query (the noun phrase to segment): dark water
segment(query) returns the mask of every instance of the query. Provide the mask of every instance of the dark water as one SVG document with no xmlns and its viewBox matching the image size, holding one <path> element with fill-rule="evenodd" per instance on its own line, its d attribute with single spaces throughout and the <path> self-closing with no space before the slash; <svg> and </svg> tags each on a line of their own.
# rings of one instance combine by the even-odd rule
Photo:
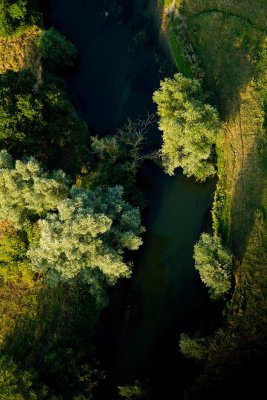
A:
<svg viewBox="0 0 267 400">
<path fill-rule="evenodd" d="M 207 222 L 208 212 L 211 205 L 214 182 L 199 185 L 184 177 L 179 173 L 174 177 L 168 177 L 152 162 L 148 161 L 143 164 L 140 181 L 149 205 L 143 218 L 147 231 L 144 237 L 144 245 L 136 256 L 135 269 L 132 280 L 126 284 L 122 282 L 111 296 L 111 305 L 104 311 L 98 332 L 98 344 L 106 360 L 109 379 L 114 383 L 132 383 L 135 379 L 148 380 L 156 389 L 152 397 L 164 399 L 178 398 L 182 395 L 184 382 L 189 367 L 178 353 L 178 338 L 181 331 L 201 329 L 203 322 L 210 317 L 210 307 L 205 289 L 201 285 L 194 270 L 192 260 L 193 246 Z M 142 25 L 148 21 L 155 24 L 156 0 L 122 0 L 118 2 L 99 0 L 51 0 L 46 3 L 45 13 L 47 26 L 52 25 L 73 41 L 79 52 L 79 59 L 68 82 L 69 96 L 89 127 L 103 133 L 121 127 L 128 117 L 135 118 L 144 117 L 155 109 L 151 99 L 154 90 L 158 88 L 160 76 L 156 53 L 148 50 L 145 44 L 141 45 L 137 51 L 133 51 L 133 39 Z M 118 4 L 124 6 L 124 14 L 116 13 Z M 156 129 L 153 142 L 158 143 L 160 135 Z"/>
<path fill-rule="evenodd" d="M 142 19 L 146 19 L 151 14 L 150 2 L 146 0 L 120 0 L 117 7 L 115 1 L 109 0 L 49 0 L 47 6 L 47 22 L 55 27 L 73 41 L 79 52 L 78 66 L 69 83 L 69 92 L 74 103 L 89 126 L 97 128 L 100 132 L 120 127 L 128 117 L 143 117 L 151 108 L 151 94 L 158 84 L 156 66 L 153 60 L 153 55 L 147 49 L 145 45 L 139 48 L 138 52 L 133 51 L 135 37 Z M 120 13 L 116 11 L 121 3 L 126 10 L 125 15 L 120 18 Z M 104 12 L 108 13 L 107 18 Z"/>
</svg>

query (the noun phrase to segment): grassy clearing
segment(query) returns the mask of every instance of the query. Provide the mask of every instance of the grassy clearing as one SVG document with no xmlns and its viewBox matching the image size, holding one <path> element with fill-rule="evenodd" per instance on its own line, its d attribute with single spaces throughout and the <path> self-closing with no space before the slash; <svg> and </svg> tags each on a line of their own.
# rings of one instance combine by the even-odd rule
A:
<svg viewBox="0 0 267 400">
<path fill-rule="evenodd" d="M 21 70 L 25 68 L 31 68 L 37 76 L 40 72 L 40 58 L 36 43 L 36 41 L 39 36 L 42 30 L 36 26 L 33 26 L 28 28 L 20 34 L 8 37 L 0 38 L 0 52 L 1 56 L 0 61 L 0 72 L 1 74 L 9 70 L 17 71 Z"/>
<path fill-rule="evenodd" d="M 260 154 L 264 139 L 262 99 L 257 90 L 257 80 L 260 76 L 259 64 L 261 55 L 266 44 L 265 34 L 253 27 L 248 22 L 236 17 L 210 13 L 189 19 L 187 23 L 191 30 L 195 32 L 196 49 L 202 65 L 206 73 L 208 86 L 214 90 L 224 122 L 224 136 L 218 144 L 218 170 L 219 180 L 213 212 L 215 230 L 224 237 L 233 248 L 237 255 L 241 255 L 245 247 L 246 238 L 253 223 L 255 210 L 262 206 L 262 194 L 265 183 L 265 178 Z M 261 81 L 267 79 L 261 75 Z"/>
</svg>

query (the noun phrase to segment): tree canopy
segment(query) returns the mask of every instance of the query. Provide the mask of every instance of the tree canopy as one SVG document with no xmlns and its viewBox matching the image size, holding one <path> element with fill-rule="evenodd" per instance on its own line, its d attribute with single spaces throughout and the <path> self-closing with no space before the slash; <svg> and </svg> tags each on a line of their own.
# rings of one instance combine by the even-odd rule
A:
<svg viewBox="0 0 267 400">
<path fill-rule="evenodd" d="M 77 52 L 74 45 L 61 34 L 52 27 L 49 29 L 44 31 L 40 36 L 37 43 L 40 53 L 42 57 L 43 61 L 47 61 L 46 65 L 54 70 L 59 69 L 63 67 L 68 65 L 72 65 L 74 57 L 77 55 Z"/>
<path fill-rule="evenodd" d="M 38 13 L 34 6 L 32 1 L 26 0 L 0 0 L 0 36 L 5 36 L 10 35 L 15 32 L 19 28 L 24 26 L 28 23 L 36 21 Z"/>
<path fill-rule="evenodd" d="M 71 280 L 79 274 L 85 281 L 91 285 L 91 289 L 97 296 L 101 294 L 101 286 L 112 285 L 121 277 L 129 277 L 131 270 L 130 265 L 125 262 L 122 257 L 124 249 L 135 250 L 140 246 L 142 242 L 139 235 L 142 231 L 139 211 L 128 204 L 122 199 L 123 191 L 122 187 L 116 187 L 104 189 L 99 187 L 92 191 L 72 187 L 69 197 L 61 201 L 57 206 L 58 212 L 48 214 L 46 218 L 39 221 L 40 241 L 28 251 L 33 267 L 47 273 L 49 280 L 53 286 L 60 280 Z"/>
<path fill-rule="evenodd" d="M 210 296 L 214 299 L 219 299 L 229 291 L 231 287 L 232 255 L 222 245 L 220 238 L 212 236 L 206 233 L 203 233 L 194 248 L 195 267 L 198 271 L 203 282 L 209 289 Z"/>
<path fill-rule="evenodd" d="M 33 268 L 47 274 L 50 284 L 55 285 L 61 280 L 70 280 L 79 275 L 91 286 L 91 290 L 97 295 L 108 285 L 113 285 L 121 277 L 128 277 L 131 272 L 130 264 L 125 262 L 123 258 L 123 249 L 134 250 L 138 249 L 142 242 L 139 235 L 142 231 L 140 212 L 123 199 L 123 188 L 119 186 L 103 188 L 99 187 L 89 190 L 72 186 L 64 173 L 60 170 L 49 172 L 44 171 L 37 160 L 30 158 L 15 161 L 7 151 L 0 151 L 0 213 L 2 221 L 8 220 L 19 230 L 25 231 L 28 236 L 28 226 L 34 223 L 38 225 L 39 235 L 35 235 L 35 240 L 27 239 L 30 246 L 28 253 Z M 17 248 L 20 242 L 15 242 Z"/>
<path fill-rule="evenodd" d="M 213 146 L 216 141 L 220 131 L 220 123 L 217 111 L 210 105 L 206 103 L 207 97 L 202 90 L 200 83 L 197 80 L 185 78 L 180 74 L 176 74 L 173 78 L 167 78 L 161 82 L 160 89 L 154 93 L 153 100 L 157 103 L 159 119 L 159 128 L 163 133 L 163 144 L 161 150 L 162 163 L 164 168 L 169 175 L 173 175 L 176 168 L 182 167 L 184 174 L 188 176 L 194 176 L 197 180 L 202 181 L 215 174 L 215 170 L 212 160 Z"/>
<path fill-rule="evenodd" d="M 64 172 L 60 170 L 50 172 L 46 172 L 40 165 L 38 161 L 33 158 L 15 161 L 9 153 L 5 150 L 0 150 L 0 220 L 10 220 L 18 230 L 30 221 L 35 221 L 38 217 L 45 216 L 47 211 L 55 210 L 58 204 L 68 193 L 69 180 Z"/>
<path fill-rule="evenodd" d="M 37 80 L 29 70 L 19 72 L 8 72 L 0 76 L 0 146 L 3 148 L 8 148 L 17 159 L 25 155 L 33 155 L 39 160 L 50 168 L 56 168 L 61 167 L 68 171 L 72 171 L 81 165 L 82 156 L 87 139 L 87 130 L 85 125 L 78 116 L 65 94 L 54 82 L 48 82 L 40 86 L 37 91 L 34 88 Z"/>
</svg>

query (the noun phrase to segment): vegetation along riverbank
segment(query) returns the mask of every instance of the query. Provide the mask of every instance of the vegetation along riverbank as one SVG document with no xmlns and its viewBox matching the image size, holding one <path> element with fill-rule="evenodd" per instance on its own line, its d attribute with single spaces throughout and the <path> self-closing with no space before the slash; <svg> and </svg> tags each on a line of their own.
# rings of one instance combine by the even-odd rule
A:
<svg viewBox="0 0 267 400">
<path fill-rule="evenodd" d="M 252 394 L 264 387 L 263 376 L 261 370 L 262 363 L 266 355 L 266 260 L 266 105 L 266 22 L 267 14 L 266 1 L 254 3 L 246 1 L 197 1 L 184 0 L 164 3 L 166 35 L 171 30 L 170 45 L 178 66 L 181 57 L 185 57 L 196 77 L 202 82 L 206 90 L 210 91 L 220 114 L 223 132 L 216 142 L 218 180 L 212 212 L 214 236 L 222 238 L 224 244 L 232 250 L 234 257 L 232 294 L 228 298 L 224 318 L 224 324 L 210 341 L 208 349 L 205 340 L 202 344 L 195 342 L 202 351 L 204 342 L 206 350 L 201 354 L 205 357 L 203 373 L 198 380 L 194 389 L 190 391 L 193 398 L 223 398 L 227 395 L 238 395 L 248 392 Z M 182 61 L 180 67 L 181 71 L 190 76 Z M 189 43 L 184 45 L 183 38 L 185 34 Z M 175 48 L 182 48 L 177 57 Z M 173 47 L 172 40 L 179 44 Z"/>
</svg>

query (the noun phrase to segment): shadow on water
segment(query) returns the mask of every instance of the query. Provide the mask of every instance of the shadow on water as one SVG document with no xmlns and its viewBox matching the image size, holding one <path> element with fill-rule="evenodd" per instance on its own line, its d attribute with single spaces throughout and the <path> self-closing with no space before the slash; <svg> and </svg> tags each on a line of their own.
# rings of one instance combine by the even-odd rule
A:
<svg viewBox="0 0 267 400">
<path fill-rule="evenodd" d="M 144 236 L 144 243 L 135 260 L 135 267 L 132 279 L 126 283 L 119 284 L 111 295 L 111 306 L 105 310 L 98 332 L 99 347 L 103 353 L 103 357 L 113 349 L 113 355 L 108 359 L 109 369 L 108 374 L 113 384 L 131 382 L 135 379 L 144 380 L 148 379 L 156 389 L 152 399 L 160 398 L 164 393 L 165 399 L 172 398 L 171 393 L 182 394 L 185 381 L 189 375 L 188 364 L 180 356 L 178 350 L 179 333 L 185 331 L 203 333 L 203 326 L 207 331 L 211 315 L 216 316 L 216 309 L 211 306 L 207 293 L 201 284 L 193 266 L 193 247 L 201 231 L 207 226 L 207 217 L 212 200 L 214 182 L 198 185 L 179 174 L 172 178 L 167 176 L 154 164 L 148 161 L 143 165 L 142 174 L 143 189 L 150 205 L 144 218 L 147 230 Z M 181 384 L 176 379 L 179 372 Z"/>
<path fill-rule="evenodd" d="M 120 282 L 110 293 L 110 306 L 103 311 L 97 331 L 97 343 L 106 367 L 108 381 L 105 396 L 112 399 L 115 385 L 132 383 L 136 379 L 149 380 L 156 389 L 153 398 L 171 399 L 173 387 L 182 394 L 187 364 L 178 353 L 178 338 L 181 331 L 201 329 L 201 321 L 208 320 L 212 310 L 205 290 L 201 285 L 194 269 L 192 260 L 193 246 L 206 223 L 215 183 L 197 184 L 178 173 L 175 177 L 168 177 L 152 161 L 145 161 L 142 167 L 139 180 L 148 203 L 143 220 L 147 230 L 144 236 L 144 244 L 134 257 L 134 272 L 131 280 Z M 159 48 L 151 46 L 160 37 L 155 19 L 156 0 L 137 0 L 129 2 L 125 0 L 67 0 L 51 0 L 46 3 L 45 22 L 47 26 L 53 26 L 73 41 L 79 52 L 79 60 L 67 83 L 69 96 L 89 127 L 102 133 L 121 127 L 128 118 L 142 118 L 155 110 L 152 100 L 152 94 L 159 86 L 162 55 Z M 156 130 L 153 144 L 159 143 L 160 133 Z M 180 375 L 177 383 L 178 370 Z"/>
<path fill-rule="evenodd" d="M 79 53 L 78 61 L 68 82 L 68 91 L 71 99 L 79 110 L 83 119 L 87 122 L 89 127 L 97 128 L 100 133 L 109 130 L 113 130 L 123 125 L 128 117 L 134 118 L 143 117 L 150 111 L 156 111 L 151 100 L 151 95 L 158 85 L 158 67 L 156 63 L 158 54 L 148 49 L 149 41 L 146 30 L 151 28 L 149 22 L 151 18 L 151 6 L 153 2 L 144 0 L 127 1 L 117 0 L 92 0 L 50 0 L 45 6 L 45 24 L 53 26 L 69 38 L 75 45 Z M 142 35 L 138 35 L 140 22 L 144 27 Z M 120 15 L 127 15 L 126 22 Z"/>
</svg>

